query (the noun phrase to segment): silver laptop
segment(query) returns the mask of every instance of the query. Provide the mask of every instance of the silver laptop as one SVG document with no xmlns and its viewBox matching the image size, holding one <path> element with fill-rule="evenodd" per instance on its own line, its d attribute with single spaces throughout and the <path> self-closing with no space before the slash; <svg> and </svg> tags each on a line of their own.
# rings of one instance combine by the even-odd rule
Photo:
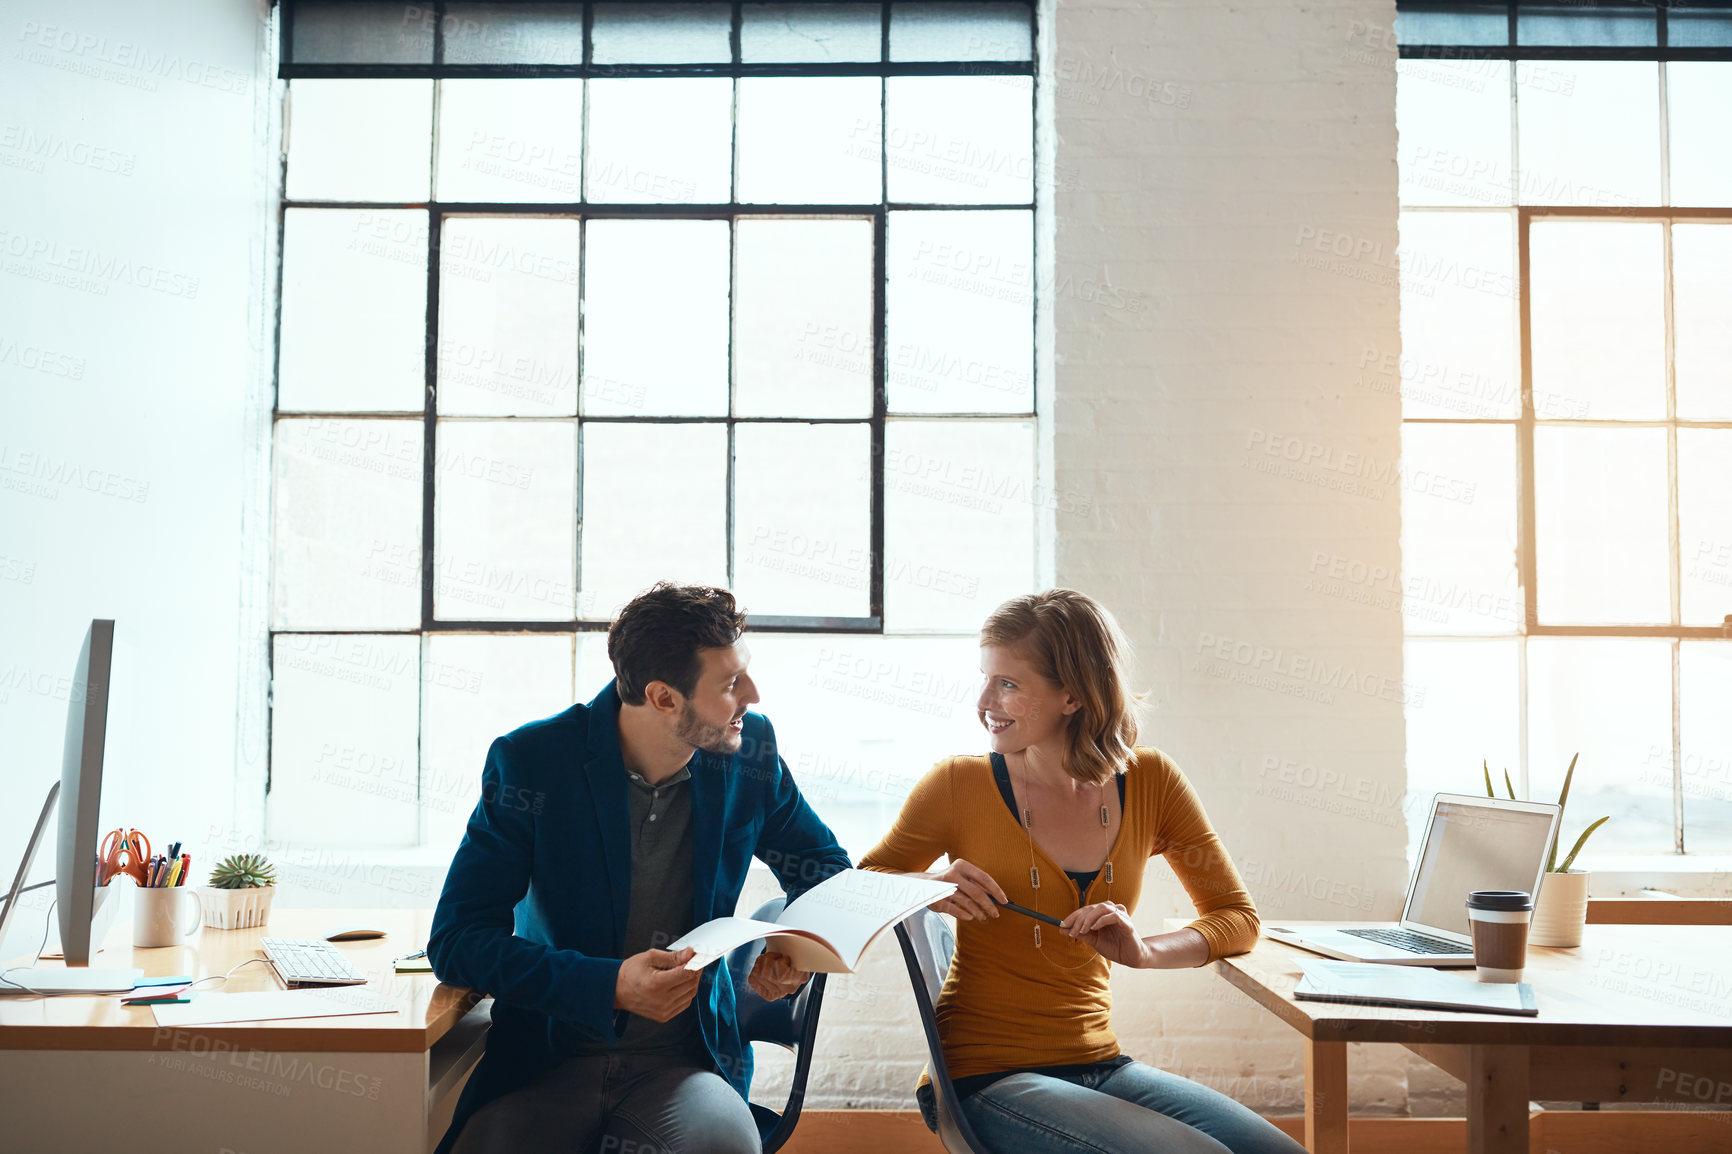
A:
<svg viewBox="0 0 1732 1154">
<path fill-rule="evenodd" d="M 1330 957 L 1356 961 L 1442 967 L 1472 965 L 1472 948 L 1465 903 L 1469 893 L 1478 890 L 1520 890 L 1536 896 L 1561 813 L 1559 805 L 1439 793 L 1433 802 L 1418 863 L 1410 883 L 1400 923 L 1370 923 L 1288 928 L 1264 925 L 1263 936 Z"/>
</svg>

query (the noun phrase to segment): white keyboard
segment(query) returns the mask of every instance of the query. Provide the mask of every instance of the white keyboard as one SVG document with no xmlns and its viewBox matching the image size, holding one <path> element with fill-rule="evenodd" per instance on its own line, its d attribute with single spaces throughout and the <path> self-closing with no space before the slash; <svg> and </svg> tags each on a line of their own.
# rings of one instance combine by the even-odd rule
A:
<svg viewBox="0 0 1732 1154">
<path fill-rule="evenodd" d="M 317 939 L 290 939 L 266 937 L 259 940 L 268 960 L 287 987 L 292 988 L 364 984 L 367 980 L 332 943 Z"/>
</svg>

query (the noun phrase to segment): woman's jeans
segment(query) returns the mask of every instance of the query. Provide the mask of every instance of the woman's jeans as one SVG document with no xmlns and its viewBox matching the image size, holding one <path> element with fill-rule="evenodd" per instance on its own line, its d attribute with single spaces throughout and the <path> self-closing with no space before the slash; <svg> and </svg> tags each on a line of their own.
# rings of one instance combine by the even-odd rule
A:
<svg viewBox="0 0 1732 1154">
<path fill-rule="evenodd" d="M 1113 1070 L 1060 1077 L 1028 1073 L 1010 1075 L 973 1094 L 963 1101 L 963 1110 L 977 1137 L 996 1154 L 1295 1154 L 1304 1154 L 1304 1147 L 1245 1106 L 1212 1089 L 1137 1061 Z"/>
</svg>

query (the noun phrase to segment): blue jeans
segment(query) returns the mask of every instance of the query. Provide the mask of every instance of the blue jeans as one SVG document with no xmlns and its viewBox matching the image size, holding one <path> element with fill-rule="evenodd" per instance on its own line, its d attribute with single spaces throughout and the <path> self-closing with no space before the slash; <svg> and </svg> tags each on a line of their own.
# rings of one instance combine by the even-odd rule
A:
<svg viewBox="0 0 1732 1154">
<path fill-rule="evenodd" d="M 1245 1106 L 1212 1089 L 1136 1061 L 1115 1070 L 1062 1078 L 1030 1073 L 1011 1074 L 963 1100 L 963 1111 L 979 1139 L 997 1154 L 1305 1154 L 1303 1146 Z"/>
</svg>

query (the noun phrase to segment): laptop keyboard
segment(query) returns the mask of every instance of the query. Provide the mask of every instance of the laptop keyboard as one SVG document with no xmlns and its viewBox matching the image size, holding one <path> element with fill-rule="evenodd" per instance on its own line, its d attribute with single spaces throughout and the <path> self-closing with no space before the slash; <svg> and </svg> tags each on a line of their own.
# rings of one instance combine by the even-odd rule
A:
<svg viewBox="0 0 1732 1154">
<path fill-rule="evenodd" d="M 1473 950 L 1458 943 L 1400 928 L 1365 927 L 1361 928 L 1343 929 L 1343 933 L 1418 954 L 1471 956 Z"/>
</svg>

